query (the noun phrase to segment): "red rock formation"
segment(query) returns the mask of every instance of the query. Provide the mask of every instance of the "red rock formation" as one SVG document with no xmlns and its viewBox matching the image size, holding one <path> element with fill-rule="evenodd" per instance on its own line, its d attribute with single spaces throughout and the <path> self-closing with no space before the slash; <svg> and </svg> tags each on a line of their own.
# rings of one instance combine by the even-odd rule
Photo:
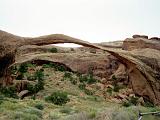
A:
<svg viewBox="0 0 160 120">
<path fill-rule="evenodd" d="M 122 47 L 123 50 L 128 50 L 131 51 L 129 50 L 139 49 L 148 48 L 160 50 L 160 41 L 154 41 L 142 38 L 128 38 L 124 40 Z"/>
<path fill-rule="evenodd" d="M 126 69 L 129 76 L 129 81 L 136 95 L 137 94 L 147 98 L 155 104 L 156 104 L 160 105 L 160 76 L 157 71 L 153 70 L 150 66 L 146 65 L 143 61 L 141 61 L 128 52 L 122 52 L 115 50 L 107 48 L 102 47 L 97 45 L 67 36 L 59 34 L 48 35 L 35 38 L 26 38 L 17 36 L 7 33 L 3 31 L 0 31 L 0 81 L 1 79 L 3 85 L 10 84 L 12 81 L 9 76 L 9 67 L 13 62 L 14 64 L 16 52 L 19 47 L 26 45 L 43 45 L 59 43 L 73 43 L 89 47 L 96 48 L 104 50 L 108 52 L 117 58 L 120 62 L 126 66 Z M 159 49 L 160 47 L 158 43 L 152 42 L 146 42 L 146 39 L 142 38 L 135 38 L 136 42 L 132 39 L 128 39 L 124 41 L 124 46 L 123 48 L 127 50 L 131 50 L 137 48 L 146 48 L 146 47 Z M 126 41 L 129 40 L 130 42 Z"/>
</svg>

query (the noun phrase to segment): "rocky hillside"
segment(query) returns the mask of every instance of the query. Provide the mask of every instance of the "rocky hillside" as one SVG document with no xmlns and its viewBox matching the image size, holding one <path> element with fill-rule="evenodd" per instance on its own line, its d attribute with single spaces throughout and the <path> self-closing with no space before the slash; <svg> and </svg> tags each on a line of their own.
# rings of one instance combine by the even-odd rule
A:
<svg viewBox="0 0 160 120">
<path fill-rule="evenodd" d="M 148 39 L 148 37 L 143 35 L 134 35 L 133 38 L 128 38 L 122 42 L 108 43 L 94 44 L 84 41 L 67 36 L 58 34 L 43 36 L 35 38 L 26 38 L 13 35 L 3 31 L 0 31 L 0 47 L 1 51 L 0 56 L 0 69 L 1 89 L 1 93 L 7 97 L 22 98 L 22 103 L 26 100 L 36 99 L 47 106 L 42 117 L 44 119 L 51 119 L 47 111 L 51 111 L 54 107 L 49 107 L 51 102 L 57 105 L 57 99 L 54 95 L 61 95 L 61 93 L 54 93 L 58 91 L 63 91 L 62 96 L 70 96 L 69 98 L 65 97 L 63 105 L 67 103 L 69 107 L 74 114 L 77 114 L 76 110 L 83 112 L 88 112 L 91 107 L 93 114 L 100 114 L 91 116 L 97 119 L 104 119 L 101 114 L 101 111 L 105 111 L 105 106 L 107 106 L 109 101 L 117 106 L 117 102 L 121 106 L 137 106 L 137 105 L 154 107 L 160 105 L 160 53 L 159 49 L 160 43 L 159 38 L 155 37 Z M 74 43 L 85 46 L 78 48 L 65 48 L 49 45 L 55 43 Z M 91 101 L 96 104 L 96 100 L 98 104 L 96 107 L 87 106 L 86 102 L 92 105 Z M 58 118 L 60 119 L 70 117 L 62 114 Z M 84 100 L 87 97 L 93 97 L 94 101 Z M 111 112 L 106 120 L 112 119 Z M 85 110 L 80 107 L 90 107 Z M 2 117 L 6 117 L 10 119 L 6 116 L 4 111 Z M 45 97 L 49 97 L 47 101 Z M 130 117 L 133 116 L 128 113 Z M 160 109 L 156 107 L 155 109 Z M 53 95 L 51 95 L 53 91 Z M 9 98 L 2 98 L 5 99 Z"/>
</svg>

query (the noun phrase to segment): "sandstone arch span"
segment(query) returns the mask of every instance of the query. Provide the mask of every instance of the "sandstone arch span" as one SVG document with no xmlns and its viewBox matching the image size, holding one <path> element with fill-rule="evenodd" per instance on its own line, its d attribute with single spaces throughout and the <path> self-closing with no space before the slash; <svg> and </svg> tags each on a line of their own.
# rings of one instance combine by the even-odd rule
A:
<svg viewBox="0 0 160 120">
<path fill-rule="evenodd" d="M 13 64 L 15 61 L 16 50 L 20 47 L 26 45 L 43 45 L 61 43 L 73 43 L 85 46 L 99 49 L 104 50 L 108 52 L 120 60 L 127 68 L 128 73 L 130 82 L 135 93 L 141 96 L 146 96 L 155 104 L 156 104 L 160 105 L 160 88 L 159 90 L 160 82 L 159 77 L 155 79 L 157 72 L 153 70 L 151 68 L 141 61 L 135 58 L 131 55 L 128 53 L 124 51 L 118 51 L 116 50 L 103 47 L 84 41 L 61 34 L 55 34 L 37 37 L 33 38 L 29 37 L 22 37 L 11 34 L 0 30 L 0 80 L 2 85 L 4 86 L 10 84 L 13 80 L 9 77 L 9 73 L 10 74 L 8 70 L 9 66 Z"/>
</svg>

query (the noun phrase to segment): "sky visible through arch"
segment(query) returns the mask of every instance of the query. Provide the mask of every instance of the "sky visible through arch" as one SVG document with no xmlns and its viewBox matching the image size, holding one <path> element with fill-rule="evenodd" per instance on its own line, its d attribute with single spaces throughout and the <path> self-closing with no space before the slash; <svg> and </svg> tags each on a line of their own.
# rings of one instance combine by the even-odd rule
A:
<svg viewBox="0 0 160 120">
<path fill-rule="evenodd" d="M 91 42 L 105 42 L 119 40 L 123 40 L 128 37 L 130 37 L 134 34 L 145 34 L 151 37 L 156 36 L 160 37 L 160 0 L 0 0 L 0 29 L 17 35 L 24 36 L 29 36 L 33 37 L 42 35 L 49 34 L 59 33 L 64 34 L 84 40 Z"/>
</svg>

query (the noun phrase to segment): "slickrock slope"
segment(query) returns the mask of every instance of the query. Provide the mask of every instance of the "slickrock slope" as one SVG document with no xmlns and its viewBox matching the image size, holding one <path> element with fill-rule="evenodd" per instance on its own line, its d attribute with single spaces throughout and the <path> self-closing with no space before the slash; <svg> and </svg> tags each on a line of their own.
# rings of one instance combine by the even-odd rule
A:
<svg viewBox="0 0 160 120">
<path fill-rule="evenodd" d="M 128 83 L 132 88 L 135 94 L 139 95 L 151 101 L 155 104 L 156 104 L 160 105 L 160 81 L 159 68 L 158 70 L 153 68 L 152 65 L 148 64 L 145 60 L 144 62 L 144 57 L 152 61 L 159 61 L 160 57 L 155 55 L 160 53 L 157 49 L 157 52 L 158 53 L 153 53 L 155 58 L 151 59 L 154 57 L 150 56 L 146 56 L 142 57 L 139 55 L 139 51 L 134 53 L 125 51 L 123 50 L 111 49 L 103 47 L 87 42 L 67 36 L 59 34 L 48 35 L 35 38 L 29 38 L 19 37 L 8 33 L 0 30 L 0 78 L 2 80 L 2 84 L 5 85 L 9 84 L 13 81 L 12 80 L 9 76 L 9 66 L 13 64 L 15 61 L 16 52 L 18 48 L 26 45 L 43 45 L 59 43 L 73 43 L 85 46 L 99 49 L 107 51 L 109 53 L 118 59 L 118 61 L 126 67 L 125 71 L 128 77 Z M 150 46 L 156 46 L 156 48 L 159 48 L 158 44 L 154 44 L 158 42 L 150 42 L 153 44 Z M 147 42 L 148 43 L 145 43 L 144 47 L 140 46 L 139 48 L 148 48 L 148 44 L 151 44 Z M 123 47 L 127 50 L 129 48 Z M 138 39 L 140 38 L 136 38 L 134 39 Z M 151 52 L 152 54 L 152 50 L 151 48 Z"/>
</svg>

